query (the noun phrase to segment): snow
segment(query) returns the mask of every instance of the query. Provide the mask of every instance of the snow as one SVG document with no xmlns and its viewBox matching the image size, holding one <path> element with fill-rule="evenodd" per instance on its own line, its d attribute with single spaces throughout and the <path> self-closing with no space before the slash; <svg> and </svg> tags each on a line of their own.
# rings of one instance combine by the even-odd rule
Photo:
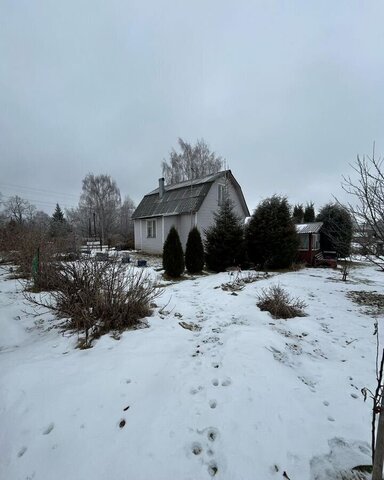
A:
<svg viewBox="0 0 384 480">
<path fill-rule="evenodd" d="M 197 277 L 166 285 L 152 317 L 147 319 L 149 327 L 123 333 L 120 341 L 104 335 L 90 350 L 75 349 L 77 337 L 51 327 L 59 323 L 47 314 L 32 316 L 33 310 L 23 299 L 21 283 L 7 278 L 5 269 L 0 270 L 0 450 L 0 479 L 73 480 L 81 479 L 148 480 L 189 480 L 217 478 L 230 480 L 279 479 L 285 471 L 291 480 L 319 480 L 337 478 L 337 471 L 370 462 L 370 437 L 371 403 L 363 401 L 360 388 L 375 386 L 376 337 L 372 335 L 374 320 L 345 295 L 350 290 L 383 290 L 384 276 L 373 267 L 361 264 L 352 271 L 348 282 L 342 282 L 340 272 L 327 269 L 308 269 L 281 274 L 249 284 L 235 296 L 217 287 L 231 279 L 227 273 Z M 277 283 L 306 302 L 308 316 L 287 320 L 275 320 L 257 308 L 257 291 Z M 179 321 L 197 324 L 202 330 L 191 331 L 180 326 Z M 155 278 L 160 273 L 147 269 Z"/>
</svg>

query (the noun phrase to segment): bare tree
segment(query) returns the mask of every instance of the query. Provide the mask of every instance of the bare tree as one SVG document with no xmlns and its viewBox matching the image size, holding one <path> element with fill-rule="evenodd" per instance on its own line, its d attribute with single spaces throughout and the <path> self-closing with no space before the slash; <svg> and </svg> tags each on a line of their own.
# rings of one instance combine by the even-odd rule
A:
<svg viewBox="0 0 384 480">
<path fill-rule="evenodd" d="M 49 215 L 44 212 L 40 210 L 39 210 L 35 212 L 35 213 L 32 220 L 31 225 L 35 230 L 39 230 L 46 233 L 49 229 L 51 221 Z"/>
<path fill-rule="evenodd" d="M 135 209 L 135 205 L 132 199 L 128 196 L 126 196 L 121 206 L 120 211 L 120 220 L 119 233 L 125 237 L 129 237 L 133 236 L 133 226 L 132 215 Z"/>
<path fill-rule="evenodd" d="M 375 143 L 371 157 L 367 155 L 362 157 L 358 155 L 355 163 L 351 165 L 358 179 L 353 179 L 349 176 L 343 177 L 342 188 L 354 198 L 348 205 L 349 210 L 354 220 L 356 232 L 354 241 L 360 244 L 369 261 L 378 266 L 384 271 L 384 257 L 383 253 L 384 237 L 384 185 L 383 158 L 375 158 Z M 384 406 L 383 383 L 384 349 L 379 363 L 379 346 L 377 324 L 376 325 L 377 344 L 376 359 L 376 368 L 377 386 L 374 394 L 366 389 L 362 390 L 364 394 L 371 393 L 373 401 L 372 432 L 372 449 L 373 465 L 372 480 L 382 480 L 383 476 L 384 452 Z M 379 413 L 376 436 L 375 434 L 376 417 Z"/>
<path fill-rule="evenodd" d="M 383 158 L 375 159 L 374 148 L 372 156 L 365 156 L 361 157 L 358 155 L 355 163 L 351 165 L 355 173 L 357 173 L 357 179 L 354 179 L 349 176 L 343 178 L 342 186 L 345 192 L 351 195 L 354 199 L 348 205 L 348 209 L 354 221 L 356 233 L 354 241 L 360 245 L 363 252 L 371 262 L 377 265 L 384 271 L 384 253 L 383 249 L 384 241 L 384 183 Z"/>
<path fill-rule="evenodd" d="M 32 220 L 34 215 L 36 211 L 36 207 L 29 202 L 29 201 L 22 198 L 17 195 L 11 197 L 4 202 L 4 215 L 10 220 L 14 221 L 20 225 Z"/>
<path fill-rule="evenodd" d="M 81 237 L 90 237 L 94 235 L 94 229 L 92 219 L 93 213 L 92 209 L 85 206 L 80 206 L 76 208 L 65 209 L 65 213 L 69 226 L 75 233 Z"/>
<path fill-rule="evenodd" d="M 169 161 L 163 160 L 162 165 L 162 171 L 166 184 L 172 184 L 205 176 L 220 171 L 223 167 L 224 162 L 222 158 L 211 151 L 208 145 L 203 139 L 197 140 L 196 144 L 192 145 L 179 138 L 178 143 L 181 151 L 179 153 L 174 149 L 171 150 Z"/>
<path fill-rule="evenodd" d="M 118 217 L 121 201 L 120 191 L 115 182 L 110 176 L 105 174 L 100 175 L 96 175 L 89 173 L 83 180 L 82 193 L 80 198 L 79 207 L 83 212 L 87 212 L 95 215 L 101 241 L 104 242 L 107 236 L 112 232 L 118 221 Z"/>
</svg>

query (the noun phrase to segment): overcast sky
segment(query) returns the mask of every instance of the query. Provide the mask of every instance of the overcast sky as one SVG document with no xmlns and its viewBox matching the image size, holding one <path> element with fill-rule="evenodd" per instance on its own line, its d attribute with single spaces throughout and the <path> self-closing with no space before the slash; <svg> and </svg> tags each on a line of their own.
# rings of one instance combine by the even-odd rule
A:
<svg viewBox="0 0 384 480">
<path fill-rule="evenodd" d="M 51 214 L 56 202 L 64 206 L 74 206 L 78 203 L 82 180 L 87 173 L 108 173 L 116 180 L 123 196 L 128 194 L 137 204 L 144 194 L 156 187 L 161 173 L 161 161 L 167 158 L 178 137 L 191 142 L 203 137 L 213 150 L 225 158 L 242 188 L 250 210 L 262 199 L 275 193 L 287 195 L 291 203 L 313 201 L 318 208 L 332 199 L 332 194 L 341 196 L 340 177 L 351 172 L 349 165 L 359 154 L 370 153 L 375 140 L 377 154 L 384 155 L 384 2 L 380 0 L 256 1 L 196 0 L 192 1 L 66 0 L 0 0 L 0 190 L 5 198 L 17 193 Z"/>
</svg>

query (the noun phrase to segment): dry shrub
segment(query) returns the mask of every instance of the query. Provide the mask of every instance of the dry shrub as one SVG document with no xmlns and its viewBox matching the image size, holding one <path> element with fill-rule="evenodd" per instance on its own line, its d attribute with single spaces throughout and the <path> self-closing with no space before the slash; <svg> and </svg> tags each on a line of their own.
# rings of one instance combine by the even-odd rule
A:
<svg viewBox="0 0 384 480">
<path fill-rule="evenodd" d="M 123 330 L 137 325 L 141 319 L 147 316 L 151 313 L 150 303 L 161 293 L 144 270 L 137 270 L 132 267 L 128 267 L 115 259 L 103 262 L 99 262 L 91 258 L 84 258 L 72 263 L 61 263 L 56 265 L 53 280 L 57 289 L 47 294 L 41 294 L 38 298 L 30 293 L 25 294 L 26 298 L 33 303 L 51 310 L 59 317 L 67 319 L 63 327 L 67 329 L 73 329 L 85 335 L 83 346 L 89 347 L 93 339 L 105 333 L 115 330 Z"/>
<path fill-rule="evenodd" d="M 56 288 L 55 275 L 58 260 L 73 260 L 77 254 L 76 251 L 75 239 L 72 235 L 58 238 L 51 238 L 43 231 L 18 225 L 12 228 L 3 229 L 1 233 L 2 258 L 6 259 L 10 263 L 17 265 L 14 276 L 18 278 L 30 279 L 32 276 L 32 263 L 35 256 L 39 250 L 39 273 L 35 275 L 33 284 L 30 288 L 34 291 L 51 290 Z"/>
<path fill-rule="evenodd" d="M 267 289 L 263 289 L 262 291 L 258 296 L 257 306 L 263 311 L 268 311 L 274 319 L 283 319 L 306 316 L 304 310 L 307 306 L 304 301 L 303 301 L 298 298 L 294 298 L 289 295 L 288 292 L 278 285 L 272 285 Z"/>
</svg>

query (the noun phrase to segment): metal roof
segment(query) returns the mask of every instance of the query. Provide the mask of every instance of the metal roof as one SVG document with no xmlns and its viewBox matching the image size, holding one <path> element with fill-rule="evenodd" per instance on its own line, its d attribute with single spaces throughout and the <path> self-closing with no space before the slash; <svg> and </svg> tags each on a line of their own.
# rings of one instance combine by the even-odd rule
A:
<svg viewBox="0 0 384 480">
<path fill-rule="evenodd" d="M 250 215 L 240 187 L 234 178 L 230 170 L 226 170 L 200 178 L 171 185 L 165 185 L 162 198 L 159 197 L 159 188 L 157 188 L 146 195 L 139 204 L 132 216 L 133 219 L 189 213 L 198 211 L 202 203 L 209 191 L 213 182 L 218 178 L 225 177 L 231 181 L 238 193 L 246 215 Z"/>
<path fill-rule="evenodd" d="M 202 184 L 203 183 L 212 183 L 218 178 L 225 175 L 227 173 L 231 171 L 229 170 L 223 171 L 215 173 L 199 178 L 191 180 L 180 182 L 176 184 L 166 185 L 164 190 L 169 191 L 174 190 L 186 187 L 189 187 Z M 159 193 L 159 188 L 158 188 L 148 193 L 148 195 Z"/>
<path fill-rule="evenodd" d="M 132 216 L 133 219 L 157 216 L 173 215 L 193 212 L 197 211 L 200 207 L 210 188 L 211 184 L 204 184 L 196 186 L 180 188 L 176 190 L 167 191 L 167 187 L 165 187 L 165 191 L 161 200 L 158 193 L 152 193 L 145 196 L 138 206 Z"/>
<path fill-rule="evenodd" d="M 311 223 L 301 224 L 296 224 L 296 230 L 298 234 L 318 233 L 323 225 L 323 222 L 315 222 Z"/>
</svg>

